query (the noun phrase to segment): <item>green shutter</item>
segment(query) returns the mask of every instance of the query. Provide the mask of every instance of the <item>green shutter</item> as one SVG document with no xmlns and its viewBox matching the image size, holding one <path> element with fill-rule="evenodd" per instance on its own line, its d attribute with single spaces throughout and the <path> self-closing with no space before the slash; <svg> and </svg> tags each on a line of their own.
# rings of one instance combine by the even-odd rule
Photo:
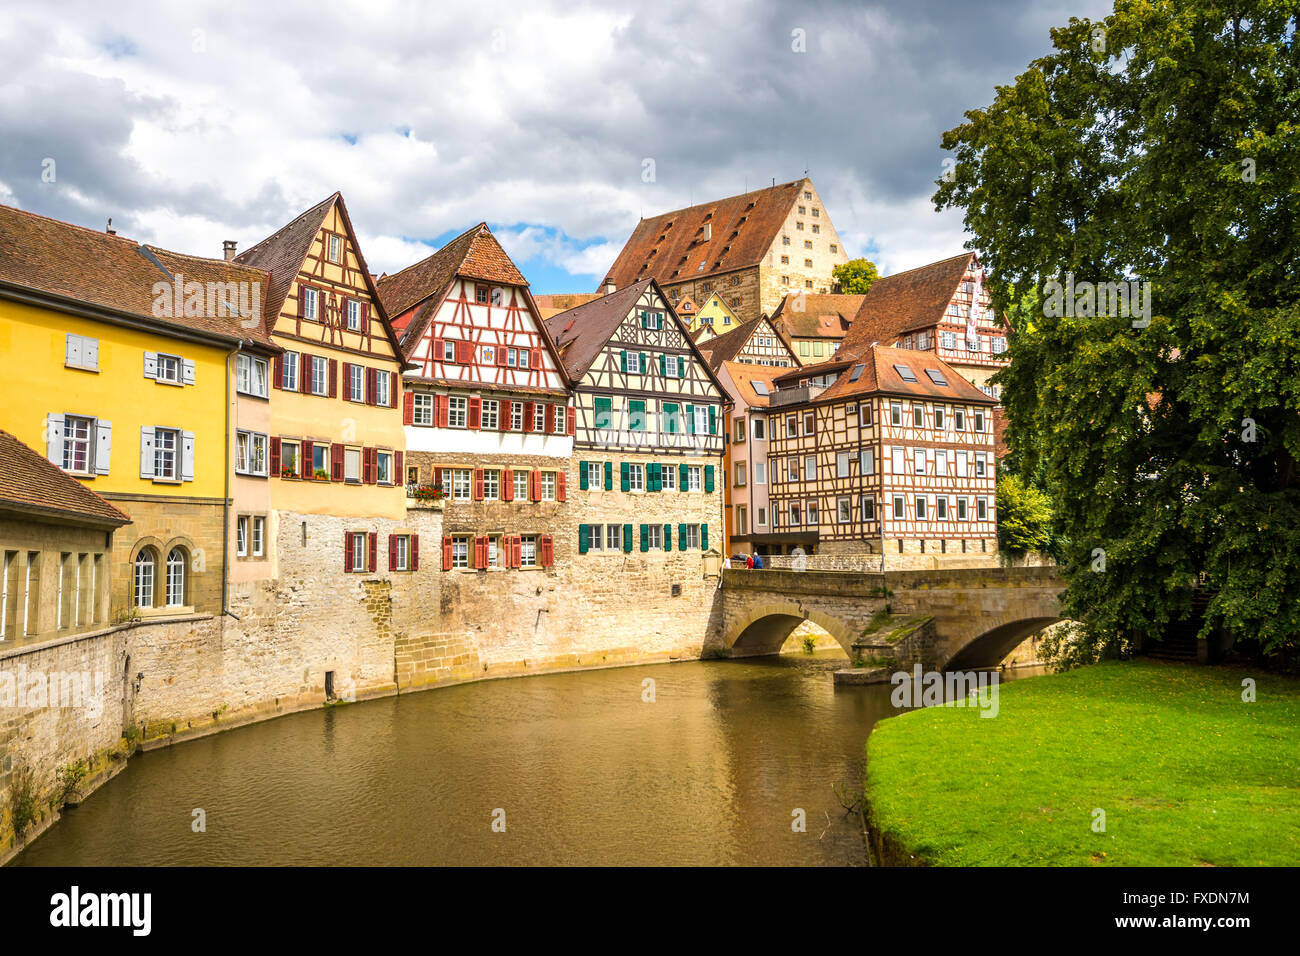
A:
<svg viewBox="0 0 1300 956">
<path fill-rule="evenodd" d="M 646 375 L 650 374 L 649 356 L 645 353 L 640 353 L 640 364 L 641 374 Z"/>
<path fill-rule="evenodd" d="M 627 354 L 625 350 L 619 352 L 620 354 L 621 370 L 624 374 L 628 371 L 627 364 Z"/>
<path fill-rule="evenodd" d="M 717 435 L 716 406 L 709 405 L 709 434 L 713 435 Z"/>
<path fill-rule="evenodd" d="M 580 554 L 585 554 L 588 552 L 590 540 L 590 526 L 586 524 L 580 524 L 579 529 L 579 550 Z"/>
<path fill-rule="evenodd" d="M 688 490 L 688 465 L 682 463 L 679 467 L 679 475 L 678 490 L 684 492 Z"/>
<path fill-rule="evenodd" d="M 707 524 L 702 524 L 701 527 L 700 534 L 701 550 L 706 551 L 708 550 L 708 528 Z"/>
<path fill-rule="evenodd" d="M 687 428 L 687 434 L 694 435 L 695 433 L 695 424 L 693 412 L 694 405 L 686 404 L 685 407 L 686 422 Z"/>
<path fill-rule="evenodd" d="M 623 526 L 623 548 L 624 552 L 631 552 L 633 545 L 633 525 L 629 523 Z"/>
<path fill-rule="evenodd" d="M 671 543 L 672 539 L 671 532 L 671 525 L 666 523 L 663 527 L 663 531 L 664 551 L 671 551 L 672 547 Z"/>
<path fill-rule="evenodd" d="M 643 400 L 629 400 L 628 405 L 628 427 L 629 431 L 643 431 L 647 430 L 646 412 L 646 402 Z"/>
<path fill-rule="evenodd" d="M 579 480 L 580 490 L 588 490 L 589 486 L 588 477 L 588 463 L 584 461 L 579 461 Z"/>
<path fill-rule="evenodd" d="M 648 534 L 649 524 L 640 524 L 640 552 L 648 552 L 649 548 L 649 536 Z"/>
<path fill-rule="evenodd" d="M 666 356 L 662 353 L 658 356 L 659 360 L 660 375 L 665 377 L 667 376 L 666 365 Z"/>
<path fill-rule="evenodd" d="M 620 466 L 621 482 L 621 490 L 625 492 L 630 491 L 630 464 L 627 462 L 622 462 Z"/>
<path fill-rule="evenodd" d="M 679 550 L 686 551 L 688 547 L 688 536 L 687 525 L 684 523 L 679 523 Z"/>
<path fill-rule="evenodd" d="M 676 403 L 662 402 L 663 424 L 663 432 L 667 434 L 675 434 L 677 431 L 677 419 L 678 406 Z"/>
<path fill-rule="evenodd" d="M 648 328 L 647 315 L 646 311 L 640 311 L 640 324 L 643 329 Z"/>
<path fill-rule="evenodd" d="M 594 400 L 594 427 L 598 429 L 606 429 L 611 427 L 612 423 L 612 399 L 597 397 Z"/>
<path fill-rule="evenodd" d="M 685 357 L 679 356 L 678 359 L 678 378 L 685 378 L 686 370 L 686 361 Z"/>
<path fill-rule="evenodd" d="M 661 466 L 657 463 L 649 463 L 647 466 L 647 490 L 652 492 L 661 490 Z"/>
<path fill-rule="evenodd" d="M 715 487 L 714 478 L 714 473 L 715 469 L 713 465 L 706 465 L 704 469 L 704 491 L 707 493 L 712 493 Z"/>
<path fill-rule="evenodd" d="M 612 490 L 613 486 L 613 463 L 607 460 L 604 464 L 604 484 L 605 490 Z"/>
</svg>

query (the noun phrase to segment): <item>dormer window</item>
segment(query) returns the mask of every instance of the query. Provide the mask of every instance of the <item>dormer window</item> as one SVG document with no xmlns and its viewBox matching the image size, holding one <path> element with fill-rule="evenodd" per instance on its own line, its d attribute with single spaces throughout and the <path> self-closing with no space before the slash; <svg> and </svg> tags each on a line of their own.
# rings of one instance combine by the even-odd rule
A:
<svg viewBox="0 0 1300 956">
<path fill-rule="evenodd" d="M 488 304 L 489 289 L 484 286 L 475 286 L 475 301 L 479 304 Z"/>
</svg>

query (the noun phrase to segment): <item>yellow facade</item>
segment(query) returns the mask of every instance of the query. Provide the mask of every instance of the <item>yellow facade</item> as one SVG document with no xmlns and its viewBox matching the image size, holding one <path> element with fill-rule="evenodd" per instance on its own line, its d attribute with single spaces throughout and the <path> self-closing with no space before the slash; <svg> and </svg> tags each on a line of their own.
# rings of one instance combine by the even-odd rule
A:
<svg viewBox="0 0 1300 956">
<path fill-rule="evenodd" d="M 742 324 L 734 312 L 722 299 L 717 292 L 710 294 L 708 299 L 695 315 L 688 327 L 693 333 L 703 325 L 711 328 L 715 336 L 724 334 Z"/>
</svg>

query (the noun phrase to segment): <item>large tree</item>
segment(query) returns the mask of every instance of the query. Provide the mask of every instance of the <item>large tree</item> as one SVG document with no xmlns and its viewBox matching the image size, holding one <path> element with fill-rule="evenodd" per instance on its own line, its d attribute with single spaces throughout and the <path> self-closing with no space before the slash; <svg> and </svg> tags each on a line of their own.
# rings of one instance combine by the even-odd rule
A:
<svg viewBox="0 0 1300 956">
<path fill-rule="evenodd" d="M 833 267 L 832 274 L 837 291 L 844 294 L 866 294 L 879 277 L 876 265 L 865 258 L 857 258 Z"/>
<path fill-rule="evenodd" d="M 1190 609 L 1189 583 L 1203 573 L 1213 596 L 1205 629 L 1221 622 L 1273 652 L 1295 649 L 1300 631 L 1300 188 L 1300 51 L 1296 43 L 1298 0 L 1220 3 L 1209 0 L 1118 0 L 1112 14 L 1099 23 L 1075 20 L 1051 33 L 1054 48 L 942 139 L 957 163 L 934 197 L 938 208 L 959 207 L 991 274 L 996 307 L 1011 320 L 1010 368 L 999 375 L 1010 422 L 1008 436 L 1022 474 L 1041 476 L 1052 499 L 1065 548 L 1066 604 L 1096 643 L 1140 633 L 1156 636 Z M 1064 314 L 1050 281 L 1099 283 L 1133 280 L 1150 283 L 1150 319 L 1111 308 L 1106 315 Z"/>
</svg>

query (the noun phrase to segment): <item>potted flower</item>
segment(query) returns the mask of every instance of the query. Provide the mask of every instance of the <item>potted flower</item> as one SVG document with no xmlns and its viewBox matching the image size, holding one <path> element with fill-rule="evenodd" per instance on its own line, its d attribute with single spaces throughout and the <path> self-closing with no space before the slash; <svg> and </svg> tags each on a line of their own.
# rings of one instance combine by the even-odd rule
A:
<svg viewBox="0 0 1300 956">
<path fill-rule="evenodd" d="M 297 473 L 295 469 L 291 467 L 282 467 L 282 478 L 297 478 Z"/>
<path fill-rule="evenodd" d="M 324 469 L 319 468 L 314 470 L 313 475 L 315 479 L 325 480 L 329 478 L 328 472 Z"/>
<path fill-rule="evenodd" d="M 441 507 L 446 498 L 446 494 L 440 485 L 423 484 L 415 487 L 411 495 L 418 504 L 430 504 L 436 507 Z"/>
</svg>

